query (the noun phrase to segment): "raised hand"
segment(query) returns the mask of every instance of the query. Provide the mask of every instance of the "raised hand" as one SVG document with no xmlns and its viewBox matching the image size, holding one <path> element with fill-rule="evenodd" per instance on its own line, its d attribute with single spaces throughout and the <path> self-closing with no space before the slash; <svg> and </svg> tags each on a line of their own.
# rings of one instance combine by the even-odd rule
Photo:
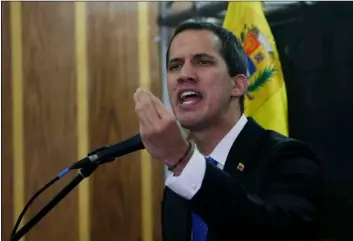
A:
<svg viewBox="0 0 353 241">
<path fill-rule="evenodd" d="M 166 108 L 160 100 L 150 92 L 139 88 L 136 91 L 134 95 L 135 106 L 135 110 L 138 116 L 139 122 L 139 129 L 142 140 L 146 149 L 152 156 L 161 160 L 168 166 L 173 166 L 186 156 L 189 149 L 190 151 L 189 144 L 182 132 L 182 131 L 175 118 Z"/>
</svg>

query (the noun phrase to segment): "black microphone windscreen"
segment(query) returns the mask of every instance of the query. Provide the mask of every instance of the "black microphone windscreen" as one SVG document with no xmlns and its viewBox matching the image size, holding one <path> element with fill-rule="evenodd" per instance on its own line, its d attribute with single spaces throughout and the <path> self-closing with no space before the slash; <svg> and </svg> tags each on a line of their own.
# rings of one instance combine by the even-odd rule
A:
<svg viewBox="0 0 353 241">
<path fill-rule="evenodd" d="M 103 149 L 102 155 L 110 156 L 113 157 L 117 157 L 122 156 L 126 154 L 140 150 L 145 148 L 144 147 L 143 142 L 142 142 L 140 134 L 138 134 L 121 142 L 110 146 L 104 150 Z"/>
<path fill-rule="evenodd" d="M 124 155 L 130 153 L 143 149 L 144 147 L 140 134 L 138 134 L 121 142 L 113 145 L 107 146 L 100 148 L 95 151 L 90 153 L 89 156 L 82 159 L 74 163 L 69 169 L 77 169 L 85 167 L 90 165 L 94 163 L 100 164 L 113 161 L 116 158 Z"/>
</svg>

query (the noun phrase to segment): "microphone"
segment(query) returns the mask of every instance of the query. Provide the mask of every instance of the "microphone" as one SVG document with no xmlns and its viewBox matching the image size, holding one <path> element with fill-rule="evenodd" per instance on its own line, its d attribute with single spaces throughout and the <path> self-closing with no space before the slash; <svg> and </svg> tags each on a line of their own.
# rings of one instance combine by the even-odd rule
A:
<svg viewBox="0 0 353 241">
<path fill-rule="evenodd" d="M 89 153 L 88 156 L 74 163 L 70 168 L 70 170 L 75 169 L 80 169 L 88 166 L 94 164 L 101 164 L 112 161 L 116 158 L 145 148 L 142 142 L 140 134 L 134 136 L 123 141 L 119 143 L 108 146 L 104 146 L 94 151 Z"/>
</svg>

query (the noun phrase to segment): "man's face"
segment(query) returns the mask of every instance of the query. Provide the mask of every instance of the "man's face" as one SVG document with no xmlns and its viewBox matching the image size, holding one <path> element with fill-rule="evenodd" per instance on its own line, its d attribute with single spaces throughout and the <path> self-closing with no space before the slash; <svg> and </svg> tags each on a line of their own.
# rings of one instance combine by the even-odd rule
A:
<svg viewBox="0 0 353 241">
<path fill-rule="evenodd" d="M 198 128 L 202 128 L 212 122 L 226 115 L 231 98 L 234 94 L 235 85 L 233 79 L 229 76 L 227 66 L 224 60 L 220 54 L 220 42 L 217 36 L 210 31 L 204 30 L 187 30 L 178 34 L 173 40 L 170 49 L 168 68 L 168 90 L 173 111 L 177 119 L 183 127 L 192 130 Z"/>
</svg>

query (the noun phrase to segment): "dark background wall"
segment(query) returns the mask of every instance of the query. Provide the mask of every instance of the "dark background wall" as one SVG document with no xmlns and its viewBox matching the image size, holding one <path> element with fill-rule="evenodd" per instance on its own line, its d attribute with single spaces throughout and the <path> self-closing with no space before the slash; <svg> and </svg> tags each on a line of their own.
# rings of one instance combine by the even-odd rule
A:
<svg viewBox="0 0 353 241">
<path fill-rule="evenodd" d="M 324 202 L 321 220 L 321 230 L 324 237 L 336 240 L 353 240 L 353 4 L 348 2 L 320 2 L 314 7 L 289 14 L 284 18 L 270 21 L 281 58 L 288 95 L 290 135 L 310 143 L 321 158 L 325 181 L 325 191 L 322 198 Z"/>
</svg>

